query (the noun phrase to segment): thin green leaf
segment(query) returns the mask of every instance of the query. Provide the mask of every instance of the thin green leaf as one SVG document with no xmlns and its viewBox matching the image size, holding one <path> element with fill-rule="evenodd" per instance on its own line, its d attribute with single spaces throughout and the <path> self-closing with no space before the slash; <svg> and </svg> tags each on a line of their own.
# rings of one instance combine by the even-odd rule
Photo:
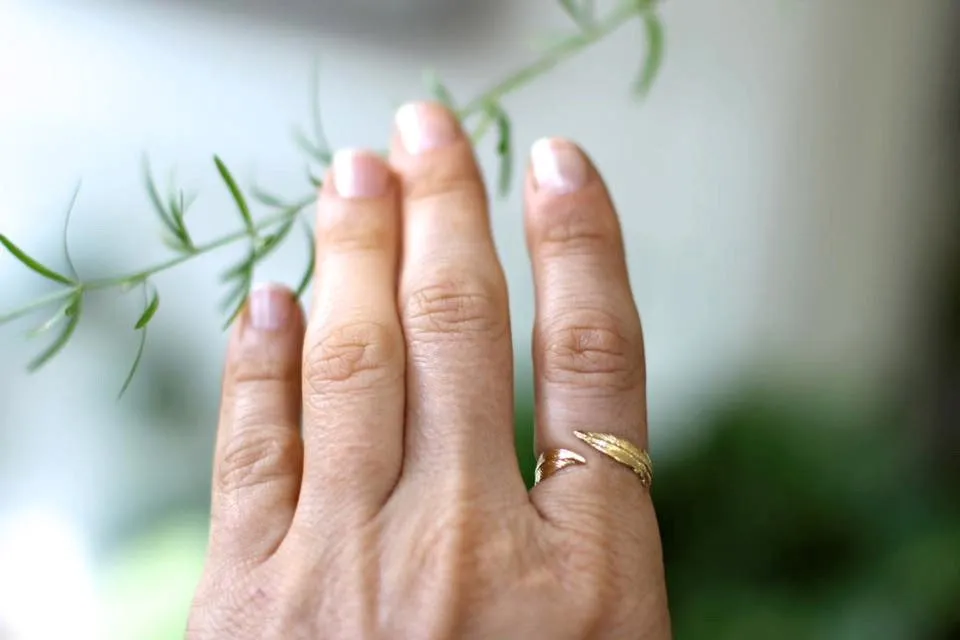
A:
<svg viewBox="0 0 960 640">
<path fill-rule="evenodd" d="M 497 153 L 500 159 L 499 190 L 501 197 L 509 195 L 512 179 L 514 161 L 512 143 L 512 127 L 508 116 L 502 108 L 497 105 L 494 115 L 498 132 Z"/>
<path fill-rule="evenodd" d="M 139 275 L 124 281 L 119 286 L 122 293 L 127 293 L 129 292 L 138 286 L 142 286 L 146 281 L 146 275 Z"/>
<path fill-rule="evenodd" d="M 187 200 L 182 189 L 170 196 L 169 210 L 175 227 L 175 236 L 182 246 L 182 250 L 186 252 L 192 252 L 195 248 L 190 234 L 185 223 L 185 217 L 187 210 L 192 203 L 192 199 Z"/>
<path fill-rule="evenodd" d="M 314 188 L 318 189 L 323 186 L 323 180 L 315 176 L 308 166 L 306 169 L 307 178 Z"/>
<path fill-rule="evenodd" d="M 307 238 L 309 255 L 308 262 L 300 282 L 296 289 L 296 294 L 297 298 L 302 298 L 312 281 L 316 264 L 316 242 L 313 230 L 305 221 L 302 225 Z"/>
<path fill-rule="evenodd" d="M 147 191 L 148 197 L 156 213 L 165 227 L 173 236 L 178 237 L 178 228 L 170 213 L 164 204 L 151 171 L 148 159 L 144 156 L 143 165 L 144 181 Z"/>
<path fill-rule="evenodd" d="M 148 292 L 148 283 L 144 280 L 143 287 L 145 310 L 136 324 L 135 329 L 140 333 L 140 338 L 135 358 L 120 390 L 117 399 L 121 399 L 128 389 L 138 369 L 143 357 L 147 334 L 147 325 L 155 313 L 159 305 L 159 296 L 154 288 L 152 299 Z"/>
<path fill-rule="evenodd" d="M 173 251 L 180 253 L 190 253 L 193 251 L 184 242 L 182 238 L 173 235 L 166 230 L 162 232 L 161 239 L 162 243 Z"/>
<path fill-rule="evenodd" d="M 287 239 L 294 225 L 299 219 L 298 213 L 305 207 L 301 205 L 289 206 L 283 213 L 288 216 L 280 221 L 273 232 L 258 238 L 249 254 L 240 261 L 222 273 L 220 277 L 220 282 L 227 282 L 241 278 L 252 278 L 252 273 L 257 264 L 269 255 Z"/>
<path fill-rule="evenodd" d="M 225 330 L 230 327 L 243 310 L 245 306 L 250 293 L 251 282 L 248 280 L 242 283 L 243 287 L 238 292 L 238 296 L 235 305 L 222 328 Z"/>
<path fill-rule="evenodd" d="M 542 54 L 555 51 L 555 50 L 569 46 L 576 40 L 576 36 L 572 36 L 568 33 L 565 32 L 561 33 L 544 33 L 539 35 L 532 39 L 530 46 L 534 52 Z"/>
<path fill-rule="evenodd" d="M 241 278 L 245 278 L 247 273 L 252 269 L 255 258 L 255 254 L 251 253 L 233 266 L 224 271 L 220 277 L 220 282 L 225 283 Z M 229 306 L 228 302 L 223 306 Z"/>
<path fill-rule="evenodd" d="M 158 310 L 160 299 L 157 291 L 154 289 L 147 305 L 134 327 L 137 330 L 144 329 L 152 319 Z"/>
<path fill-rule="evenodd" d="M 118 394 L 117 400 L 120 400 L 125 394 L 132 382 L 140 366 L 145 348 L 147 333 L 146 327 L 138 331 L 140 338 L 135 358 L 130 369 Z"/>
<path fill-rule="evenodd" d="M 424 74 L 424 83 L 434 99 L 435 99 L 453 112 L 457 111 L 456 103 L 451 92 L 435 72 L 427 70 Z"/>
<path fill-rule="evenodd" d="M 256 231 L 250 210 L 245 198 L 236 181 L 222 160 L 218 156 L 214 156 L 214 161 L 221 176 L 232 196 L 242 217 L 248 232 L 251 236 L 256 236 Z"/>
<path fill-rule="evenodd" d="M 579 8 L 577 5 L 576 0 L 559 0 L 559 3 L 564 10 L 569 16 L 575 20 L 579 21 Z"/>
<path fill-rule="evenodd" d="M 323 166 L 328 166 L 332 161 L 332 152 L 320 147 L 315 143 L 307 138 L 305 134 L 297 128 L 293 133 L 294 141 L 301 149 L 305 153 L 313 160 Z"/>
<path fill-rule="evenodd" d="M 78 183 L 75 189 L 65 215 L 62 236 L 62 241 L 64 257 L 74 281 L 79 281 L 80 279 L 72 259 L 69 248 L 68 235 L 69 226 L 72 214 L 74 210 L 80 191 L 82 183 Z"/>
<path fill-rule="evenodd" d="M 285 209 L 290 207 L 290 204 L 274 194 L 266 191 L 256 186 L 250 187 L 250 192 L 253 198 L 265 206 L 281 209 Z"/>
<path fill-rule="evenodd" d="M 648 94 L 662 66 L 664 51 L 665 34 L 663 24 L 656 12 L 651 8 L 641 14 L 644 25 L 647 45 L 647 54 L 642 68 L 634 87 L 635 92 L 642 97 Z"/>
<path fill-rule="evenodd" d="M 48 331 L 61 322 L 68 318 L 68 311 L 73 305 L 72 299 L 62 306 L 46 321 L 32 330 L 28 334 L 28 338 L 34 338 Z"/>
<path fill-rule="evenodd" d="M 577 25 L 583 28 L 587 28 L 592 24 L 593 18 L 593 3 L 588 0 L 558 0 L 564 10 Z"/>
<path fill-rule="evenodd" d="M 258 259 L 262 259 L 287 238 L 298 218 L 297 213 L 298 209 L 289 208 L 285 213 L 289 215 L 288 219 L 284 221 L 276 231 L 268 236 L 261 249 Z"/>
<path fill-rule="evenodd" d="M 249 277 L 258 262 L 262 260 L 275 250 L 288 236 L 297 218 L 296 212 L 300 210 L 296 208 L 290 208 L 287 212 L 290 217 L 282 221 L 276 231 L 259 238 L 247 256 L 221 274 L 220 282 L 228 282 L 235 279 Z"/>
<path fill-rule="evenodd" d="M 288 214 L 290 217 L 285 220 L 277 231 L 269 236 L 274 240 L 271 244 L 271 249 L 282 242 L 290 235 L 290 231 L 296 223 L 298 219 L 297 213 L 299 209 L 288 207 L 284 213 Z"/>
<path fill-rule="evenodd" d="M 71 305 L 65 313 L 68 317 L 68 321 L 63 330 L 53 343 L 28 365 L 28 371 L 32 373 L 37 371 L 46 364 L 62 350 L 69 341 L 79 323 L 81 315 L 83 298 L 82 293 L 78 292 L 74 297 Z"/>
<path fill-rule="evenodd" d="M 0 325 L 16 320 L 45 307 L 49 305 L 71 297 L 75 294 L 76 289 L 61 289 L 52 294 L 38 298 L 26 305 L 2 315 L 0 315 Z"/>
<path fill-rule="evenodd" d="M 252 283 L 254 262 L 252 255 L 247 257 L 244 261 L 228 271 L 221 279 L 225 282 L 232 280 L 236 280 L 235 284 L 231 288 L 228 293 L 220 302 L 220 308 L 225 311 L 233 306 L 237 300 L 245 297 L 248 293 Z M 230 278 L 226 277 L 228 273 L 232 274 Z"/>
<path fill-rule="evenodd" d="M 42 276 L 53 281 L 73 286 L 76 282 L 65 276 L 43 265 L 31 257 L 23 251 L 4 235 L 0 233 L 0 243 L 16 258 L 27 267 Z"/>
</svg>

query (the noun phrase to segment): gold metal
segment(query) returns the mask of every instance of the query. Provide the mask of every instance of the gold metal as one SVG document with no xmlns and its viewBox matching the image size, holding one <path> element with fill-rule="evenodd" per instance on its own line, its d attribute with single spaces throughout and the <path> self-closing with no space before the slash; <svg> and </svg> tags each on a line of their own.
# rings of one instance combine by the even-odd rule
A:
<svg viewBox="0 0 960 640">
<path fill-rule="evenodd" d="M 539 457 L 535 472 L 535 485 L 540 483 L 543 480 L 552 476 L 561 470 L 569 466 L 586 464 L 586 459 L 581 455 L 569 450 L 563 449 L 553 449 L 542 453 Z"/>
<path fill-rule="evenodd" d="M 579 439 L 601 453 L 630 468 L 640 479 L 645 488 L 651 488 L 653 477 L 653 465 L 649 454 L 632 443 L 626 440 L 610 434 L 575 431 L 574 435 Z"/>
</svg>

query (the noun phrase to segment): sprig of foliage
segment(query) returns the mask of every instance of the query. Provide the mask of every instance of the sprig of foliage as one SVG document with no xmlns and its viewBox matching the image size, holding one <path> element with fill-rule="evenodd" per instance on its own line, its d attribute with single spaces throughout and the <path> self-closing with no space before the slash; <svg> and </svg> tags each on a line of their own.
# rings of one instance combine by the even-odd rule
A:
<svg viewBox="0 0 960 640">
<path fill-rule="evenodd" d="M 229 327 L 245 307 L 259 264 L 286 241 L 298 222 L 308 239 L 309 255 L 296 290 L 301 297 L 310 286 L 316 258 L 312 228 L 300 215 L 313 203 L 315 195 L 287 200 L 253 185 L 246 193 L 222 159 L 215 155 L 213 163 L 238 212 L 243 228 L 204 244 L 196 243 L 187 225 L 186 214 L 195 199 L 174 186 L 162 194 L 145 159 L 143 171 L 147 197 L 161 224 L 163 241 L 175 254 L 168 260 L 133 273 L 97 280 L 83 280 L 74 268 L 66 240 L 68 224 L 64 225 L 64 257 L 69 273 L 58 271 L 22 249 L 6 236 L 0 233 L 0 245 L 26 268 L 58 286 L 58 290 L 0 316 L 0 326 L 49 307 L 56 311 L 29 335 L 34 337 L 60 327 L 58 335 L 27 367 L 33 372 L 52 360 L 69 342 L 80 322 L 87 294 L 95 291 L 140 289 L 143 294 L 143 310 L 133 326 L 141 338 L 133 363 L 119 394 L 128 389 L 142 360 L 148 327 L 159 311 L 160 297 L 150 278 L 195 258 L 241 241 L 248 244 L 242 259 L 222 273 L 221 280 L 228 289 L 220 305 L 227 317 L 224 327 Z M 664 32 L 657 10 L 657 0 L 622 0 L 605 15 L 599 15 L 594 0 L 557 0 L 562 10 L 571 18 L 577 30 L 552 41 L 539 57 L 460 105 L 452 92 L 434 72 L 425 74 L 425 85 L 434 98 L 455 112 L 469 132 L 475 145 L 483 141 L 492 128 L 496 133 L 496 150 L 500 165 L 497 190 L 504 196 L 511 189 L 515 160 L 511 121 L 503 103 L 505 98 L 629 23 L 642 22 L 648 49 L 633 89 L 641 96 L 647 94 L 663 62 Z M 307 182 L 314 191 L 323 184 L 316 172 L 328 169 L 333 155 L 325 134 L 319 100 L 319 74 L 315 72 L 311 93 L 311 131 L 294 130 L 294 140 L 305 156 Z M 257 218 L 251 205 L 251 199 L 271 213 Z M 67 211 L 67 223 L 79 195 L 79 186 Z"/>
</svg>

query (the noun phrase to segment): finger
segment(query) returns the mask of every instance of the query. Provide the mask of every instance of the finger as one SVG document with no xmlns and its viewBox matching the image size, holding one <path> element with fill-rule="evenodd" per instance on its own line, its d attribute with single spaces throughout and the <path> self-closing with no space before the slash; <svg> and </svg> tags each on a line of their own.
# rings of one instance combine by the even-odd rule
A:
<svg viewBox="0 0 960 640">
<path fill-rule="evenodd" d="M 364 518 L 378 510 L 396 482 L 402 460 L 404 392 L 404 362 L 403 343 L 396 305 L 396 290 L 399 244 L 399 212 L 395 185 L 386 162 L 371 152 L 342 151 L 337 154 L 320 196 L 317 219 L 317 257 L 314 301 L 308 324 L 303 367 L 305 466 L 300 510 L 310 527 L 342 525 L 342 519 Z"/>
<path fill-rule="evenodd" d="M 233 559 L 256 561 L 265 559 L 277 548 L 290 526 L 299 492 L 302 464 L 302 444 L 300 434 L 300 367 L 304 328 L 303 314 L 293 294 L 284 288 L 269 285 L 252 292 L 247 308 L 234 329 L 228 350 L 214 465 L 211 530 L 211 555 L 223 554 Z"/>
<path fill-rule="evenodd" d="M 397 136 L 391 158 L 403 186 L 404 253 L 401 272 L 399 300 L 408 356 L 407 367 L 408 394 L 405 474 L 432 475 L 443 473 L 446 480 L 459 486 L 498 483 L 524 493 L 514 450 L 512 356 L 506 283 L 492 240 L 484 185 L 470 144 L 453 115 L 437 104 L 408 104 L 397 113 Z"/>
<path fill-rule="evenodd" d="M 549 519 L 624 517 L 632 531 L 639 525 L 653 522 L 648 494 L 632 470 L 595 451 L 576 438 L 573 431 L 610 433 L 645 448 L 647 444 L 645 376 L 642 330 L 631 292 L 619 223 L 602 180 L 577 146 L 561 140 L 538 141 L 532 152 L 532 174 L 528 180 L 526 226 L 536 288 L 536 313 L 534 351 L 537 398 L 537 451 L 563 448 L 582 454 L 588 463 L 569 467 L 535 487 L 532 498 Z"/>
</svg>

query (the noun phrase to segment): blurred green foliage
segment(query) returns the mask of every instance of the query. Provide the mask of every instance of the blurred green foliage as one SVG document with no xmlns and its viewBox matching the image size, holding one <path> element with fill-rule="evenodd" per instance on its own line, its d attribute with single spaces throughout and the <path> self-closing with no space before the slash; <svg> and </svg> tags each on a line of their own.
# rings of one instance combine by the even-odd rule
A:
<svg viewBox="0 0 960 640">
<path fill-rule="evenodd" d="M 705 418 L 697 427 L 696 438 L 657 458 L 654 494 L 663 541 L 675 634 L 678 639 L 945 640 L 960 638 L 960 488 L 948 485 L 924 453 L 930 449 L 904 426 L 903 418 L 890 410 L 885 421 L 861 415 L 849 415 L 800 394 L 743 393 Z M 532 476 L 532 409 L 523 406 L 518 413 L 518 443 L 529 447 L 520 454 L 526 478 Z"/>
</svg>

